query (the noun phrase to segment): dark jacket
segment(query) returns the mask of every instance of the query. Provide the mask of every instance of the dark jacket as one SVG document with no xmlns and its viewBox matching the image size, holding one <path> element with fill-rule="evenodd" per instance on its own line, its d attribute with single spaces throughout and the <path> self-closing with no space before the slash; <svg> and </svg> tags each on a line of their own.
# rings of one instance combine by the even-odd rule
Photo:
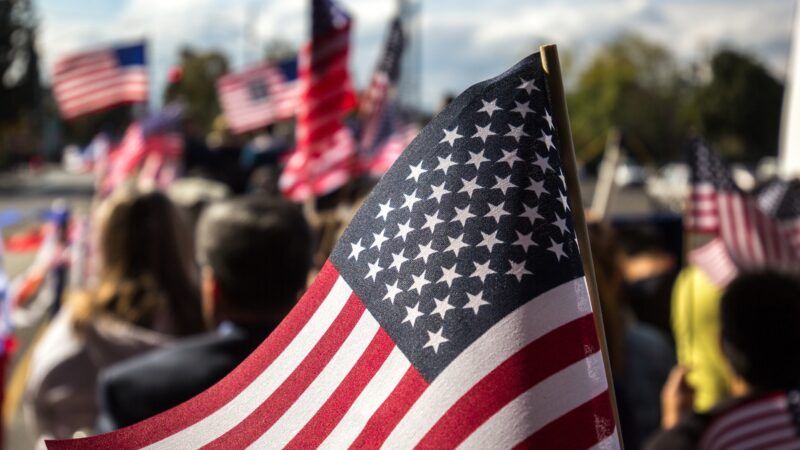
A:
<svg viewBox="0 0 800 450">
<path fill-rule="evenodd" d="M 225 322 L 216 331 L 178 341 L 171 347 L 150 352 L 110 367 L 101 373 L 98 388 L 100 415 L 98 427 L 101 431 L 109 431 L 136 423 L 173 407 L 195 396 L 215 384 L 242 362 L 266 337 L 274 329 L 275 325 L 243 326 Z"/>
</svg>

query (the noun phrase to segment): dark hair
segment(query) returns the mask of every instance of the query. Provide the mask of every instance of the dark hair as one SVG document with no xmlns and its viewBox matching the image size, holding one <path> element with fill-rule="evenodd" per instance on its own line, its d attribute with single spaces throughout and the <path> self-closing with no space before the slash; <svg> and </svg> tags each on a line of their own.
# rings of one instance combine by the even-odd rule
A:
<svg viewBox="0 0 800 450">
<path fill-rule="evenodd" d="M 167 332 L 183 335 L 202 331 L 203 327 L 199 294 L 193 279 L 193 262 L 187 224 L 175 206 L 163 193 L 152 190 L 142 190 L 132 186 L 123 186 L 102 204 L 98 212 L 100 224 L 99 247 L 101 258 L 100 278 L 96 290 L 71 292 L 70 300 L 75 325 L 81 330 L 99 313 L 105 312 L 127 322 L 152 329 L 166 317 Z"/>
<path fill-rule="evenodd" d="M 774 272 L 765 271 L 744 274 L 735 279 L 726 289 L 721 300 L 720 309 L 723 350 L 734 371 L 754 387 L 762 389 L 787 389 L 800 385 L 800 340 L 800 281 L 794 277 Z"/>
<path fill-rule="evenodd" d="M 278 197 L 248 196 L 212 204 L 202 215 L 197 229 L 197 248 L 198 258 L 201 263 L 210 266 L 227 305 L 246 311 L 266 312 L 292 305 L 303 288 L 311 265 L 312 250 L 310 229 L 299 207 Z"/>
</svg>

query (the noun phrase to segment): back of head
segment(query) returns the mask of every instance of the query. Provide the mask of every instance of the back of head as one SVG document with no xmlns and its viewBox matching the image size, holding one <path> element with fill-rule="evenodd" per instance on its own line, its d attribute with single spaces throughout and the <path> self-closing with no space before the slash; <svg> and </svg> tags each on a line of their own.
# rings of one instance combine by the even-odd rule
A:
<svg viewBox="0 0 800 450">
<path fill-rule="evenodd" d="M 199 261 L 211 269 L 227 307 L 242 312 L 250 312 L 263 316 L 284 312 L 292 306 L 305 285 L 307 275 L 311 265 L 312 239 L 309 227 L 299 207 L 278 197 L 248 196 L 211 204 L 203 214 L 198 225 L 196 247 Z"/>
<path fill-rule="evenodd" d="M 728 286 L 722 297 L 720 308 L 723 351 L 735 372 L 752 386 L 761 389 L 786 389 L 800 386 L 800 353 L 796 351 L 800 346 L 800 281 L 794 277 L 773 272 L 759 272 L 741 275 Z"/>
</svg>

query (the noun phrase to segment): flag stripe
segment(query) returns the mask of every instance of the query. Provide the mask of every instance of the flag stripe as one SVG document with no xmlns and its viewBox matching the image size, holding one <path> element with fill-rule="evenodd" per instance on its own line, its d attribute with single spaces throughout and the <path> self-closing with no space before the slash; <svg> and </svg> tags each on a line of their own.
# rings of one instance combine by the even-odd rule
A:
<svg viewBox="0 0 800 450">
<path fill-rule="evenodd" d="M 608 387 L 605 377 L 602 355 L 597 352 L 569 366 L 536 385 L 507 405 L 481 426 L 464 442 L 458 447 L 463 449 L 510 448 L 524 440 L 533 433 L 599 395 L 606 393 Z M 547 405 L 547 408 L 531 408 L 530 405 Z"/>
<path fill-rule="evenodd" d="M 766 416 L 743 425 L 737 429 L 730 430 L 716 442 L 714 444 L 714 449 L 722 449 L 729 448 L 731 444 L 736 444 L 745 442 L 752 438 L 760 436 L 770 432 L 782 429 L 792 429 L 792 423 L 787 414 L 773 413 Z"/>
<path fill-rule="evenodd" d="M 333 358 L 350 338 L 361 322 L 365 309 L 363 304 L 352 292 L 348 300 L 335 319 L 320 337 L 314 340 L 315 345 L 304 357 L 302 361 L 292 370 L 291 374 L 266 396 L 250 411 L 248 415 L 204 447 L 211 449 L 242 448 L 251 444 L 266 430 L 273 426 L 281 417 L 304 393 L 315 380 L 318 374 L 326 369 Z"/>
<path fill-rule="evenodd" d="M 437 377 L 387 439 L 385 444 L 387 448 L 404 448 L 413 446 L 471 387 L 482 379 L 496 367 L 531 342 L 561 326 L 592 312 L 585 279 L 580 277 L 548 291 L 529 301 L 508 315 L 488 330 L 463 352 Z M 564 298 L 576 299 L 565 303 Z"/>
<path fill-rule="evenodd" d="M 701 448 L 712 448 L 717 440 L 729 432 L 758 417 L 778 411 L 785 411 L 787 404 L 786 398 L 782 396 L 772 396 L 774 397 L 763 400 L 751 405 L 745 405 L 737 410 L 727 414 L 712 422 L 703 436 L 701 443 Z"/>
</svg>

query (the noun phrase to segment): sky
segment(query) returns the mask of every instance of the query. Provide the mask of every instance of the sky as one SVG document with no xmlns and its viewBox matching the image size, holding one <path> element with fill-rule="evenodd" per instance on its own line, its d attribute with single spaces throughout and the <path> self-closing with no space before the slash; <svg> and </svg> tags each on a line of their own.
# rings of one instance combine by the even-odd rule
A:
<svg viewBox="0 0 800 450">
<path fill-rule="evenodd" d="M 767 64 L 776 76 L 783 77 L 787 66 L 795 6 L 795 0 L 527 0 L 414 0 L 420 2 L 419 28 L 415 33 L 419 65 L 419 100 L 425 109 L 435 109 L 445 93 L 457 93 L 474 83 L 498 74 L 545 43 L 555 43 L 573 56 L 578 67 L 601 45 L 621 33 L 634 32 L 668 47 L 683 63 L 701 59 L 723 45 L 749 52 Z M 159 98 L 169 69 L 175 62 L 180 49 L 187 44 L 199 49 L 219 49 L 227 53 L 234 69 L 255 63 L 266 41 L 280 39 L 298 46 L 308 35 L 308 0 L 33 0 L 40 18 L 39 48 L 43 58 L 45 78 L 57 57 L 73 51 L 145 38 L 148 42 L 155 99 Z M 355 30 L 350 63 L 358 87 L 365 86 L 378 56 L 388 22 L 397 9 L 396 0 L 339 0 L 354 16 Z"/>
</svg>

